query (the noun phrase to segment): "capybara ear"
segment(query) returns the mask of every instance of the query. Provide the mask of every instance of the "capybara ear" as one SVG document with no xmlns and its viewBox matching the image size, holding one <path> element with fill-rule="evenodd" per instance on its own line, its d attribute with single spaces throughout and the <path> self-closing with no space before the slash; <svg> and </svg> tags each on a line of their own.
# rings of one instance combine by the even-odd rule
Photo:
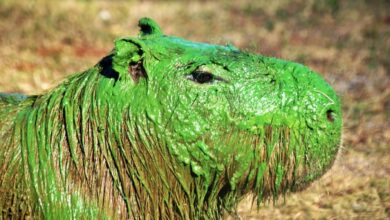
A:
<svg viewBox="0 0 390 220">
<path fill-rule="evenodd" d="M 153 20 L 149 18 L 145 17 L 139 20 L 139 24 L 138 25 L 140 28 L 140 37 L 161 36 L 162 35 L 163 35 L 162 31 L 159 25 Z"/>
<path fill-rule="evenodd" d="M 147 75 L 144 66 L 143 58 L 144 54 L 143 44 L 141 39 L 129 38 L 123 38 L 115 41 L 115 46 L 112 56 L 111 54 L 112 64 L 112 68 L 113 72 L 117 72 L 118 78 L 120 80 L 132 79 L 135 83 L 139 82 L 140 78 L 144 78 L 147 79 Z M 161 28 L 159 26 L 155 21 L 149 18 L 140 18 L 139 23 L 140 31 L 139 38 L 145 38 L 161 36 L 162 34 Z"/>
<path fill-rule="evenodd" d="M 129 39 L 120 39 L 115 41 L 115 46 L 113 55 L 112 60 L 112 67 L 115 71 L 119 73 L 119 79 L 125 79 L 130 77 L 136 84 L 141 77 L 147 77 L 143 64 L 142 60 L 143 56 L 143 51 L 140 45 Z"/>
</svg>

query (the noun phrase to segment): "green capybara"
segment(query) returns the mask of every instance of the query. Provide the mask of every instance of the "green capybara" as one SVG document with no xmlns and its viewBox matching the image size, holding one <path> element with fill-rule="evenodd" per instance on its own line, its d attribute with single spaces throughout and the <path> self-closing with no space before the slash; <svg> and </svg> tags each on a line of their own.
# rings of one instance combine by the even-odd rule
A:
<svg viewBox="0 0 390 220">
<path fill-rule="evenodd" d="M 180 38 L 164 35 L 158 25 L 152 19 L 144 18 L 139 22 L 140 36 L 118 39 L 112 52 L 92 68 L 72 76 L 52 90 L 37 96 L 25 96 L 17 94 L 0 94 L 0 208 L 3 219 L 33 218 L 40 219 L 218 219 L 226 212 L 234 212 L 237 204 L 247 193 L 254 193 L 258 203 L 285 193 L 301 189 L 314 180 L 319 178 L 332 165 L 340 145 L 342 123 L 340 101 L 333 89 L 316 73 L 304 66 L 296 63 L 244 52 L 234 47 L 191 42 Z"/>
</svg>

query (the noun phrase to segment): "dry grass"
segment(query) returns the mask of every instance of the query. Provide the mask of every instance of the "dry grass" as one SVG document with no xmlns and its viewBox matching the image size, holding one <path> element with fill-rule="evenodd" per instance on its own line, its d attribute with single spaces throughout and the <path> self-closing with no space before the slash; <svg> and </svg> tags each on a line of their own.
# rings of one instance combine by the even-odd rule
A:
<svg viewBox="0 0 390 220">
<path fill-rule="evenodd" d="M 40 1 L 0 0 L 0 91 L 32 94 L 39 93 L 52 87 L 68 75 L 85 69 L 96 63 L 100 58 L 111 50 L 113 40 L 117 37 L 137 34 L 137 22 L 140 17 L 149 16 L 158 21 L 166 33 L 197 41 L 204 41 L 214 43 L 230 43 L 250 51 L 297 61 L 303 63 L 320 72 L 334 87 L 342 97 L 345 124 L 343 150 L 337 163 L 328 174 L 305 191 L 282 198 L 275 204 L 266 204 L 258 211 L 250 209 L 251 204 L 249 199 L 240 203 L 239 212 L 243 219 L 390 219 L 390 213 L 390 28 L 390 3 L 385 0 L 366 1 L 360 0 L 329 0 L 261 1 L 254 3 L 247 1 L 192 2 L 188 3 L 183 2 L 69 1 Z"/>
</svg>

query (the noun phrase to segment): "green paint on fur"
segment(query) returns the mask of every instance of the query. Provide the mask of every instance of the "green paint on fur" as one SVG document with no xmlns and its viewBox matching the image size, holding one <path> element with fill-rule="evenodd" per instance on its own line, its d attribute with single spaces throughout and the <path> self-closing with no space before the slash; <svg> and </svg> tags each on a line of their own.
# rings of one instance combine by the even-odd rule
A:
<svg viewBox="0 0 390 220">
<path fill-rule="evenodd" d="M 234 212 L 237 204 L 246 194 L 253 193 L 258 196 L 258 204 L 265 200 L 277 198 L 280 194 L 301 189 L 324 173 L 333 163 L 340 144 L 342 122 L 341 117 L 340 101 L 333 89 L 316 73 L 302 65 L 287 61 L 243 52 L 233 47 L 191 42 L 180 38 L 164 35 L 159 27 L 153 20 L 145 18 L 139 21 L 141 29 L 140 36 L 118 39 L 112 52 L 91 69 L 74 75 L 55 88 L 42 95 L 29 97 L 12 94 L 0 94 L 0 207 L 3 218 L 9 216 L 25 218 L 68 219 L 125 218 L 146 219 L 201 218 L 212 219 L 221 218 L 223 211 Z"/>
</svg>

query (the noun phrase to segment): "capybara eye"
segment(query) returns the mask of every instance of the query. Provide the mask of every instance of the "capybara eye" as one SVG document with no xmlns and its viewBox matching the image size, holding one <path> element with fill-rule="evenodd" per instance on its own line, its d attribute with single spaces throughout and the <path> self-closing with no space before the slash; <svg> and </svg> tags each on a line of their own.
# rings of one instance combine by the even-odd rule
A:
<svg viewBox="0 0 390 220">
<path fill-rule="evenodd" d="M 195 70 L 195 71 L 191 73 L 191 74 L 187 76 L 187 80 L 188 79 L 200 84 L 211 83 L 214 81 L 215 77 L 212 73 L 204 71 L 199 70 Z"/>
<path fill-rule="evenodd" d="M 333 110 L 328 110 L 326 113 L 327 120 L 331 122 L 334 122 L 335 118 L 335 114 Z"/>
</svg>

